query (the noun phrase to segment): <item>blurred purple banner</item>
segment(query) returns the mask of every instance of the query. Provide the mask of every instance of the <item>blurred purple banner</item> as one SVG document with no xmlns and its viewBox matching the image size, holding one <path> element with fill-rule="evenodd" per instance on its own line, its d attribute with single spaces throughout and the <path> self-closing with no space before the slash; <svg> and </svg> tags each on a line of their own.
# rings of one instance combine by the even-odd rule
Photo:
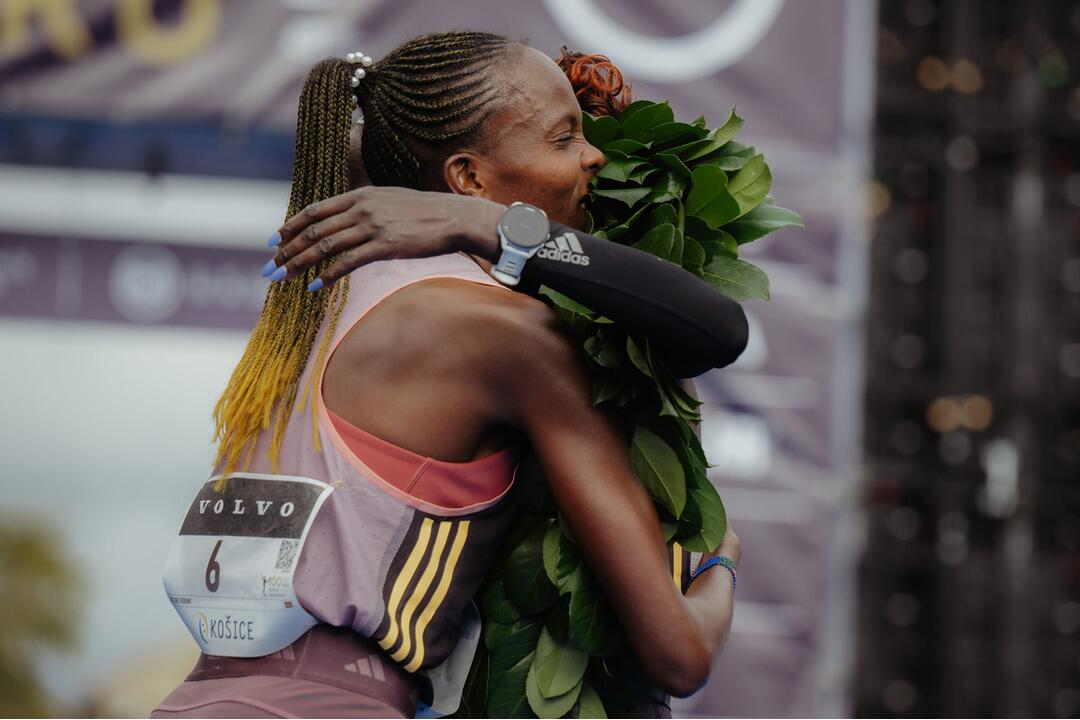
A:
<svg viewBox="0 0 1080 720">
<path fill-rule="evenodd" d="M 308 68 L 318 59 L 360 49 L 377 59 L 405 39 L 422 32 L 467 27 L 507 33 L 553 55 L 564 43 L 577 50 L 607 53 L 626 70 L 642 97 L 668 97 L 681 114 L 695 116 L 703 111 L 712 122 L 720 121 L 736 102 L 752 134 L 821 147 L 833 147 L 839 139 L 843 0 L 719 0 L 536 0 L 528 2 L 413 0 L 85 0 L 6 2 L 0 41 L 0 111 L 126 121 L 141 119 L 215 119 L 229 126 L 255 125 L 292 128 L 299 87 Z"/>
<path fill-rule="evenodd" d="M 266 259 L 266 252 L 125 241 L 65 239 L 7 235 L 0 238 L 0 307 L 5 315 L 60 320 L 122 322 L 236 329 L 252 326 L 262 306 L 267 283 L 257 272 Z"/>
</svg>

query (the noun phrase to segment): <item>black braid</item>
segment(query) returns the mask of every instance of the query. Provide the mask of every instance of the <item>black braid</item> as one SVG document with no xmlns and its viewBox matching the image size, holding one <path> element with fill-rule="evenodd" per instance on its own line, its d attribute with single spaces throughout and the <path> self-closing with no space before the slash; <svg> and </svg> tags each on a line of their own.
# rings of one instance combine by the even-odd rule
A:
<svg viewBox="0 0 1080 720">
<path fill-rule="evenodd" d="M 448 155 L 475 140 L 483 121 L 497 108 L 500 89 L 492 63 L 506 53 L 513 41 L 501 35 L 472 31 L 453 31 L 419 36 L 398 47 L 370 68 L 355 91 L 364 119 L 361 153 L 368 175 L 374 185 L 394 185 L 423 189 L 439 189 L 440 179 L 425 176 L 421 167 L 435 167 Z"/>
</svg>

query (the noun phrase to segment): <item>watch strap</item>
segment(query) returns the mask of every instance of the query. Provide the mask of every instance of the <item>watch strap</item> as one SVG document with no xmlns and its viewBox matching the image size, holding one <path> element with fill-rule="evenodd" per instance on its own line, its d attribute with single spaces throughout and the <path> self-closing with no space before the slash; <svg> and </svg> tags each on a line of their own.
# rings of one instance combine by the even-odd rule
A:
<svg viewBox="0 0 1080 720">
<path fill-rule="evenodd" d="M 507 240 L 500 229 L 499 231 L 502 253 L 497 263 L 492 269 L 492 275 L 500 282 L 506 285 L 513 286 L 519 284 L 526 261 L 534 255 L 541 246 L 527 249 L 513 245 Z"/>
</svg>

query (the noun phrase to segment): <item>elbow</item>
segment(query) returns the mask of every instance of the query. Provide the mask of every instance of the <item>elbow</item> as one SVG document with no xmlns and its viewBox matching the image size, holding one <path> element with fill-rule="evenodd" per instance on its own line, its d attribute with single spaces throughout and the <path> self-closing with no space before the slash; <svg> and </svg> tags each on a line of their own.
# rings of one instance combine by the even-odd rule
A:
<svg viewBox="0 0 1080 720">
<path fill-rule="evenodd" d="M 712 654 L 699 636 L 692 641 L 687 642 L 676 648 L 671 648 L 672 652 L 667 657 L 655 658 L 661 661 L 651 664 L 650 680 L 662 691 L 674 697 L 684 698 L 693 694 L 707 682 L 711 671 Z"/>
<path fill-rule="evenodd" d="M 749 323 L 747 315 L 742 305 L 732 298 L 710 287 L 708 298 L 703 298 L 700 307 L 708 321 L 702 326 L 706 328 L 701 337 L 700 358 L 706 361 L 711 368 L 723 368 L 733 363 L 740 357 L 747 347 L 749 339 Z"/>
<path fill-rule="evenodd" d="M 736 361 L 747 348 L 749 337 L 749 323 L 745 312 L 741 306 L 733 300 L 717 293 L 718 302 L 722 305 L 716 309 L 715 317 L 720 320 L 713 324 L 711 332 L 703 335 L 697 345 L 696 351 L 682 355 L 672 355 L 667 358 L 670 370 L 680 379 L 684 379 L 696 377 L 712 369 L 725 367 Z"/>
</svg>

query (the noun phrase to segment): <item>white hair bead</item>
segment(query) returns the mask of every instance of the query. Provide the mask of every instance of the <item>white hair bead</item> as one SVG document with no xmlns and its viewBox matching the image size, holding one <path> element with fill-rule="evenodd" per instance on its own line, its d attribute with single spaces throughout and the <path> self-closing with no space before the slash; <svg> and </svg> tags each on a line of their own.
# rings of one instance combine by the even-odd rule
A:
<svg viewBox="0 0 1080 720">
<path fill-rule="evenodd" d="M 353 75 L 350 79 L 350 83 L 352 88 L 358 87 L 360 82 L 360 79 Z"/>
<path fill-rule="evenodd" d="M 357 60 L 356 53 L 352 52 L 351 52 L 346 55 L 346 61 L 350 63 L 356 62 Z"/>
<path fill-rule="evenodd" d="M 358 79 L 364 78 L 367 72 L 362 68 L 357 68 L 354 72 L 354 77 Z"/>
<path fill-rule="evenodd" d="M 365 55 L 359 58 L 359 62 L 365 67 L 371 67 L 373 63 L 372 57 Z"/>
</svg>

